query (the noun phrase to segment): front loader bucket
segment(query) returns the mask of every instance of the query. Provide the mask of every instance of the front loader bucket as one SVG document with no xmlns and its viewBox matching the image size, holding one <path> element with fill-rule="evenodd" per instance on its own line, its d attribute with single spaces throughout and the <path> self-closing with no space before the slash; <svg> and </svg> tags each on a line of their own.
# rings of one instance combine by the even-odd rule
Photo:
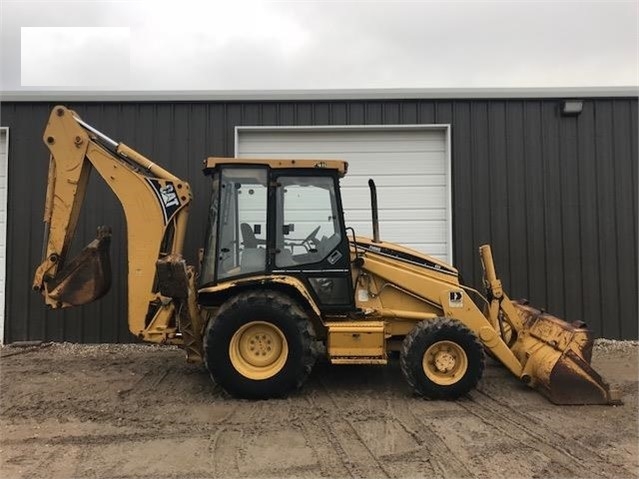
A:
<svg viewBox="0 0 639 479">
<path fill-rule="evenodd" d="M 92 302 L 106 294 L 111 287 L 111 270 L 109 250 L 111 234 L 110 228 L 101 226 L 98 230 L 97 238 L 84 248 L 79 255 L 67 264 L 51 278 L 46 281 L 47 296 L 58 302 L 58 307 L 78 306 Z"/>
<path fill-rule="evenodd" d="M 513 352 L 524 364 L 524 380 L 544 394 L 552 403 L 564 405 L 606 404 L 621 404 L 619 391 L 613 390 L 590 365 L 593 342 L 591 333 L 581 322 L 569 323 L 521 302 L 513 302 L 522 323 L 523 328 L 512 348 Z"/>
</svg>

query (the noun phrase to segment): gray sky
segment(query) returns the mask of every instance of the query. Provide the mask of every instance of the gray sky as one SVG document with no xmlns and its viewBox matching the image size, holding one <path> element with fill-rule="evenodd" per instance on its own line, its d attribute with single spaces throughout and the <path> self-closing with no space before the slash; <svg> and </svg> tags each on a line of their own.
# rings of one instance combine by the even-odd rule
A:
<svg viewBox="0 0 639 479">
<path fill-rule="evenodd" d="M 36 89 L 191 90 L 381 88 L 537 87 L 639 85 L 639 9 L 637 1 L 527 1 L 371 2 L 303 1 L 277 2 L 229 1 L 58 1 L 0 0 L 1 89 L 5 90 Z"/>
</svg>

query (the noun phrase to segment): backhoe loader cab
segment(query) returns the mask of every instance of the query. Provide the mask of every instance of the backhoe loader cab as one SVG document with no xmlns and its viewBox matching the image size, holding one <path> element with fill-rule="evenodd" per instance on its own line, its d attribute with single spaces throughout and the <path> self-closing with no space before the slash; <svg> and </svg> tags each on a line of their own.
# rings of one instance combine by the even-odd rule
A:
<svg viewBox="0 0 639 479">
<path fill-rule="evenodd" d="M 106 136 L 61 105 L 52 110 L 43 139 L 51 153 L 44 219 L 45 227 L 43 258 L 34 275 L 33 287 L 51 308 L 76 307 L 101 298 L 111 285 L 109 259 L 110 228 L 100 226 L 97 238 L 74 259 L 67 258 L 92 168 L 101 176 L 122 204 L 127 224 L 128 275 L 128 319 L 130 332 L 144 341 L 182 346 L 189 362 L 204 362 L 214 381 L 233 395 L 251 398 L 281 397 L 302 386 L 319 354 L 325 354 L 332 364 L 387 364 L 389 351 L 399 351 L 402 374 L 417 394 L 436 399 L 456 399 L 476 386 L 482 375 L 486 350 L 517 377 L 559 404 L 618 404 L 619 397 L 590 366 L 591 335 L 581 322 L 568 323 L 521 302 L 510 301 L 497 277 L 489 245 L 479 247 L 484 273 L 485 295 L 460 283 L 457 269 L 425 254 L 380 240 L 377 222 L 377 194 L 371 179 L 373 239 L 363 237 L 346 228 L 338 180 L 347 173 L 347 162 L 322 160 L 207 158 L 203 169 L 212 181 L 208 223 L 199 272 L 182 258 L 191 194 L 188 184 L 131 148 Z"/>
<path fill-rule="evenodd" d="M 207 231 L 200 280 L 200 287 L 214 286 L 238 279 L 267 275 L 285 275 L 300 281 L 311 295 L 321 312 L 350 312 L 354 308 L 351 277 L 349 244 L 345 228 L 339 188 L 339 179 L 346 169 L 346 163 L 321 161 L 245 160 L 238 162 L 212 158 L 207 161 L 205 172 L 212 179 L 212 190 Z"/>
</svg>

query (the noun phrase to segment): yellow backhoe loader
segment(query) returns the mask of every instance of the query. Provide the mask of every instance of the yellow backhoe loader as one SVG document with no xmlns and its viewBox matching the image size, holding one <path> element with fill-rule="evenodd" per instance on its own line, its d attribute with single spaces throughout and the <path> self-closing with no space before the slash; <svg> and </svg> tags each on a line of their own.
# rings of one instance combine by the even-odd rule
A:
<svg viewBox="0 0 639 479">
<path fill-rule="evenodd" d="M 400 352 L 401 371 L 416 393 L 432 399 L 456 399 L 476 386 L 484 369 L 484 352 L 488 352 L 521 380 L 540 391 L 556 404 L 616 404 L 621 399 L 590 366 L 592 337 L 582 323 L 568 323 L 521 302 L 510 301 L 497 277 L 489 245 L 480 246 L 486 295 L 461 284 L 456 268 L 419 252 L 379 240 L 376 189 L 370 180 L 374 238 L 362 238 L 345 226 L 339 181 L 347 172 L 347 162 L 333 160 L 249 159 L 209 158 L 204 161 L 204 173 L 210 177 L 211 191 L 207 230 L 198 268 L 187 265 L 181 256 L 192 195 L 188 184 L 122 143 L 117 143 L 85 122 L 73 111 L 58 105 L 52 110 L 43 138 L 51 153 L 44 219 L 46 224 L 43 261 L 36 271 L 33 286 L 53 309 L 86 304 L 103 296 L 111 286 L 109 256 L 110 228 L 99 227 L 97 238 L 72 261 L 67 258 L 91 168 L 97 170 L 121 203 L 126 217 L 128 257 L 128 318 L 130 331 L 141 340 L 182 346 L 189 362 L 204 362 L 214 381 L 234 396 L 250 398 L 281 397 L 301 387 L 321 353 L 333 364 L 386 364 L 390 351 Z"/>
</svg>

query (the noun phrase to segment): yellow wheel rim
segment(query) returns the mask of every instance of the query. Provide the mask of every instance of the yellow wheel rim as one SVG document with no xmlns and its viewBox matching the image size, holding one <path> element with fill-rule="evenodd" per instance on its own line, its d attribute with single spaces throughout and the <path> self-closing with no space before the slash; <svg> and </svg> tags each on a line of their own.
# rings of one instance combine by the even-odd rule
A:
<svg viewBox="0 0 639 479">
<path fill-rule="evenodd" d="M 425 352 L 423 356 L 422 365 L 425 374 L 430 380 L 439 385 L 445 386 L 454 384 L 462 378 L 466 372 L 468 367 L 468 361 L 467 356 L 463 348 L 454 342 L 448 341 L 440 341 L 431 345 Z"/>
<path fill-rule="evenodd" d="M 275 376 L 285 365 L 288 355 L 288 346 L 285 336 L 279 328 L 271 323 L 259 321 L 254 321 L 246 324 L 236 331 L 231 339 L 229 347 L 229 357 L 234 368 L 246 378 L 254 380 L 263 380 Z"/>
</svg>

